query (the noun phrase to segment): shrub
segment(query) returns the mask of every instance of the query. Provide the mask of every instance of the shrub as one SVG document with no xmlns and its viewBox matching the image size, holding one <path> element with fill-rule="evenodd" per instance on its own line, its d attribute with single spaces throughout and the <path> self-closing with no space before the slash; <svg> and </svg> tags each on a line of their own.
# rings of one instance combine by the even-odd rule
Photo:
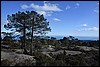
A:
<svg viewBox="0 0 100 67">
<path fill-rule="evenodd" d="M 5 59 L 1 61 L 1 66 L 11 66 L 11 64 L 15 61 L 11 60 Z"/>
<path fill-rule="evenodd" d="M 28 59 L 25 59 L 24 62 L 17 63 L 15 66 L 35 66 L 35 63 Z"/>
</svg>

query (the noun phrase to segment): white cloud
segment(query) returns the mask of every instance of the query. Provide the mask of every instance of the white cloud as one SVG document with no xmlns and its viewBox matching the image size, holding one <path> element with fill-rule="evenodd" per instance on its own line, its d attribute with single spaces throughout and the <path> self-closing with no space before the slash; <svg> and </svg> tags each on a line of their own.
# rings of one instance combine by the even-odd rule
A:
<svg viewBox="0 0 100 67">
<path fill-rule="evenodd" d="M 37 13 L 42 14 L 45 16 L 46 14 L 46 12 L 44 11 L 36 11 Z"/>
<path fill-rule="evenodd" d="M 40 11 L 35 11 L 38 13 L 42 15 L 43 14 L 45 16 L 51 16 L 52 14 L 52 12 Z"/>
<path fill-rule="evenodd" d="M 22 9 L 26 9 L 30 7 L 28 6 L 24 4 L 24 5 L 21 6 Z"/>
<path fill-rule="evenodd" d="M 42 10 L 47 11 L 63 11 L 59 8 L 58 8 L 57 4 L 53 4 L 46 2 L 46 4 L 45 2 L 43 6 L 35 5 L 33 2 L 30 6 L 30 7 L 35 9 L 36 10 L 40 11 L 40 10 L 44 11 Z"/>
<path fill-rule="evenodd" d="M 46 11 L 46 16 L 51 16 L 53 12 L 51 11 L 47 12 Z"/>
<path fill-rule="evenodd" d="M 33 3 L 32 3 L 28 6 L 24 4 L 24 5 L 21 6 L 22 9 L 32 8 L 39 13 L 44 15 L 47 16 L 51 16 L 53 12 L 59 12 L 64 10 L 61 10 L 58 6 L 58 4 L 52 4 L 48 2 L 50 1 L 43 1 L 44 5 L 43 3 L 43 6 L 37 5 Z"/>
<path fill-rule="evenodd" d="M 93 12 L 98 13 L 99 13 L 99 2 L 96 4 L 98 5 L 93 11 Z"/>
<path fill-rule="evenodd" d="M 99 5 L 99 2 L 96 4 Z"/>
<path fill-rule="evenodd" d="M 78 3 L 77 3 L 76 4 L 75 8 L 77 8 L 81 5 Z"/>
<path fill-rule="evenodd" d="M 68 4 L 66 7 L 66 11 L 67 10 L 71 8 Z"/>
<path fill-rule="evenodd" d="M 78 3 L 75 4 L 78 6 L 80 6 L 80 4 Z"/>
<path fill-rule="evenodd" d="M 63 11 L 59 8 L 58 7 L 56 4 L 52 4 L 48 3 L 49 4 L 44 4 L 44 6 L 42 8 L 43 10 L 48 11 Z"/>
<path fill-rule="evenodd" d="M 96 13 L 99 13 L 99 10 L 92 10 Z"/>
<path fill-rule="evenodd" d="M 87 24 L 81 24 L 81 26 L 87 26 Z"/>
<path fill-rule="evenodd" d="M 91 27 L 93 28 L 88 28 L 77 30 L 80 31 L 98 31 L 100 29 L 96 27 Z"/>
<path fill-rule="evenodd" d="M 41 7 L 38 5 L 33 4 L 35 3 L 31 3 L 29 7 L 34 9 L 37 10 L 41 10 Z"/>
<path fill-rule="evenodd" d="M 54 21 L 61 21 L 61 20 L 57 18 L 53 18 Z"/>
</svg>

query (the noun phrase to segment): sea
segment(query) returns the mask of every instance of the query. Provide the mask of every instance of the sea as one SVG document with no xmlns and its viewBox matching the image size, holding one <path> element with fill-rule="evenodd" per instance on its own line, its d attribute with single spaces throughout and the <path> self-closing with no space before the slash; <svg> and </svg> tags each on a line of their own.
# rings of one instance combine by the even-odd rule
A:
<svg viewBox="0 0 100 67">
<path fill-rule="evenodd" d="M 99 37 L 89 36 L 72 36 L 79 39 L 77 40 L 99 40 Z M 67 36 L 49 36 L 51 37 L 55 37 L 57 40 L 62 39 Z M 2 38 L 5 38 L 3 37 L 5 36 L 1 35 Z M 19 38 L 16 38 L 16 40 L 19 40 Z"/>
<path fill-rule="evenodd" d="M 99 37 L 89 36 L 72 36 L 79 39 L 77 40 L 99 40 Z M 52 36 L 50 37 L 55 37 L 57 40 L 62 39 L 64 39 L 62 38 L 67 36 Z"/>
</svg>

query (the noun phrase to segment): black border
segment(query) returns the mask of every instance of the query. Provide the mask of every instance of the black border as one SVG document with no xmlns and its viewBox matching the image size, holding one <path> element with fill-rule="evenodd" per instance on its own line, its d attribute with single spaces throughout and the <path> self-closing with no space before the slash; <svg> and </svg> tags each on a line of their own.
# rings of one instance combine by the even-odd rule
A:
<svg viewBox="0 0 100 67">
<path fill-rule="evenodd" d="M 99 1 L 99 0 L 1 0 L 1 1 Z M 0 15 L 1 15 L 1 11 L 0 11 Z M 0 30 L 1 30 L 1 26 L 0 26 Z M 1 25 L 1 22 L 0 22 L 0 25 Z M 0 55 L 0 58 L 1 58 L 1 55 Z M 0 63 L 0 66 L 1 66 L 1 63 Z M 1 5 L 1 2 L 0 5 Z M 1 54 L 1 51 L 0 54 Z M 100 52 L 99 55 L 100 55 Z M 0 8 L 1 9 L 1 7 Z M 1 20 L 1 18 L 0 19 Z M 0 33 L 1 33 L 1 32 Z M 0 48 L 1 49 L 1 48 Z M 99 58 L 98 58 L 99 59 Z M 0 61 L 1 62 L 1 61 Z M 67 67 L 67 66 L 66 66 Z"/>
</svg>

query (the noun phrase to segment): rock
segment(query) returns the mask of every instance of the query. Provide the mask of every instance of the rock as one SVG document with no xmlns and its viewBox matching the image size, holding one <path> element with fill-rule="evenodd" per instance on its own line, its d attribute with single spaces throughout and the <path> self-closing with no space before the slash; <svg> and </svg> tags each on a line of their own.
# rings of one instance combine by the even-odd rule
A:
<svg viewBox="0 0 100 67">
<path fill-rule="evenodd" d="M 68 54 L 73 55 L 79 54 L 83 53 L 79 51 L 75 51 L 65 50 L 66 51 L 66 55 L 70 55 Z M 63 53 L 63 50 L 58 50 L 60 51 L 52 52 L 52 54 L 56 54 Z"/>
<path fill-rule="evenodd" d="M 38 51 L 47 52 L 51 52 L 56 50 L 54 48 L 46 47 L 48 48 L 43 48 Z"/>
<path fill-rule="evenodd" d="M 7 52 L 1 51 L 1 62 L 6 59 L 6 60 L 11 61 L 12 61 L 10 64 L 10 66 L 17 66 L 15 65 L 20 66 L 31 66 L 35 65 L 36 61 L 33 57 L 35 56 L 31 56 L 22 54 L 18 54 L 14 52 Z"/>
<path fill-rule="evenodd" d="M 9 49 L 11 47 L 8 45 L 1 45 L 2 48 Z"/>
<path fill-rule="evenodd" d="M 41 52 L 50 58 L 53 58 L 46 52 Z"/>
<path fill-rule="evenodd" d="M 79 50 L 89 51 L 93 50 L 98 51 L 100 50 L 93 47 L 81 46 L 77 46 L 75 47 L 79 48 Z"/>
</svg>

